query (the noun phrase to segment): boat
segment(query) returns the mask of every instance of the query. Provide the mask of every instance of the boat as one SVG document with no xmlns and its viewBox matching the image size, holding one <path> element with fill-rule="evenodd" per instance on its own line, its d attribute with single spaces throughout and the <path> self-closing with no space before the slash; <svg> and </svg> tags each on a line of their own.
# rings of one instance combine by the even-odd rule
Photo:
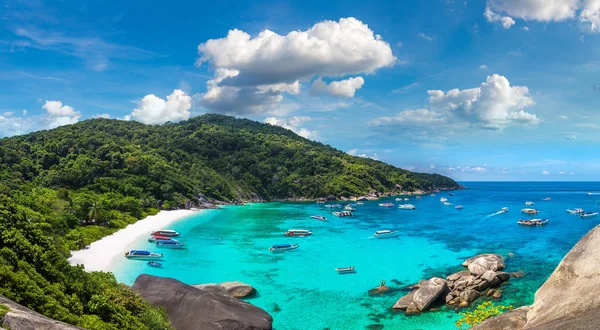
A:
<svg viewBox="0 0 600 330">
<path fill-rule="evenodd" d="M 274 245 L 271 247 L 269 249 L 270 252 L 283 252 L 296 249 L 297 247 L 298 249 L 298 245 L 297 243 L 295 244 L 282 244 Z"/>
<path fill-rule="evenodd" d="M 166 241 L 173 240 L 169 237 L 165 236 L 161 236 L 155 235 L 157 236 L 153 236 L 148 239 L 148 242 L 154 243 L 158 241 Z"/>
<path fill-rule="evenodd" d="M 348 211 L 343 211 L 339 212 L 332 212 L 335 216 L 340 217 L 348 217 L 353 215 L 352 212 Z"/>
<path fill-rule="evenodd" d="M 567 212 L 571 214 L 581 214 L 585 213 L 584 209 L 580 208 L 577 208 L 573 209 L 568 209 Z"/>
<path fill-rule="evenodd" d="M 348 205 L 344 207 L 344 210 L 349 211 L 356 211 L 356 209 L 349 205 Z"/>
<path fill-rule="evenodd" d="M 527 208 L 525 208 L 521 210 L 522 213 L 529 214 L 535 214 L 539 213 L 539 211 L 535 209 Z"/>
<path fill-rule="evenodd" d="M 499 211 L 502 212 L 508 212 L 509 208 L 508 207 L 504 207 Z"/>
<path fill-rule="evenodd" d="M 158 260 L 163 258 L 163 254 L 155 253 L 150 252 L 145 250 L 132 250 L 125 253 L 125 257 L 129 259 L 138 260 Z"/>
<path fill-rule="evenodd" d="M 589 213 L 585 212 L 581 214 L 582 219 L 583 218 L 588 217 L 592 217 L 598 215 L 598 212 L 593 212 Z"/>
<path fill-rule="evenodd" d="M 396 198 L 395 201 L 401 201 L 404 199 L 402 198 Z"/>
<path fill-rule="evenodd" d="M 393 230 L 380 230 L 375 232 L 374 237 L 379 238 L 387 238 L 396 237 L 400 235 L 399 231 Z"/>
<path fill-rule="evenodd" d="M 150 261 L 146 264 L 152 267 L 158 268 L 162 267 L 162 263 L 155 261 Z"/>
<path fill-rule="evenodd" d="M 394 207 L 394 205 L 395 204 L 391 203 L 387 202 L 389 203 L 379 203 L 378 206 L 383 207 Z"/>
<path fill-rule="evenodd" d="M 160 236 L 175 237 L 180 235 L 181 234 L 173 230 L 166 229 L 162 229 L 160 230 L 155 231 L 150 235 L 156 236 Z"/>
<path fill-rule="evenodd" d="M 552 199 L 549 197 L 547 197 L 543 200 L 545 201 L 549 201 Z"/>
<path fill-rule="evenodd" d="M 335 268 L 335 271 L 339 274 L 355 273 L 356 272 L 354 267 L 342 267 L 340 268 Z"/>
<path fill-rule="evenodd" d="M 548 221 L 548 219 L 520 219 L 522 220 L 518 220 L 517 222 L 519 225 L 528 226 L 541 226 L 545 225 Z"/>
<path fill-rule="evenodd" d="M 360 206 L 364 205 L 364 202 L 360 202 L 360 201 L 355 204 Z"/>
<path fill-rule="evenodd" d="M 431 194 L 430 196 L 435 197 L 436 195 L 435 194 Z"/>
<path fill-rule="evenodd" d="M 404 198 L 404 201 L 408 201 L 410 199 L 408 198 Z"/>
<path fill-rule="evenodd" d="M 420 196 L 416 196 L 416 199 L 422 199 L 422 197 Z"/>
<path fill-rule="evenodd" d="M 312 232 L 308 231 L 309 230 L 297 229 L 289 229 L 288 231 L 284 233 L 284 237 L 285 236 L 304 237 L 312 235 Z"/>
<path fill-rule="evenodd" d="M 400 204 L 398 207 L 399 209 L 412 210 L 416 209 L 416 207 L 414 205 L 410 204 Z"/>
<path fill-rule="evenodd" d="M 323 216 L 318 215 L 314 215 L 310 217 L 313 219 L 316 219 L 322 221 L 326 221 L 326 218 Z"/>
<path fill-rule="evenodd" d="M 528 201 L 524 203 L 526 204 L 524 205 L 529 206 L 533 206 L 534 204 L 534 202 Z"/>
<path fill-rule="evenodd" d="M 459 205 L 454 208 L 456 209 L 463 209 L 465 208 L 461 205 Z"/>
<path fill-rule="evenodd" d="M 444 197 L 441 197 L 440 200 L 440 202 L 444 203 L 448 201 L 448 199 Z"/>
<path fill-rule="evenodd" d="M 156 244 L 157 247 L 169 248 L 174 249 L 182 249 L 186 248 L 185 243 L 174 240 L 169 240 L 171 241 L 157 241 Z"/>
<path fill-rule="evenodd" d="M 327 208 L 339 208 L 343 206 L 340 204 L 325 204 L 327 205 L 323 205 Z"/>
<path fill-rule="evenodd" d="M 452 206 L 454 205 L 450 202 L 444 202 L 443 204 L 446 206 Z"/>
</svg>

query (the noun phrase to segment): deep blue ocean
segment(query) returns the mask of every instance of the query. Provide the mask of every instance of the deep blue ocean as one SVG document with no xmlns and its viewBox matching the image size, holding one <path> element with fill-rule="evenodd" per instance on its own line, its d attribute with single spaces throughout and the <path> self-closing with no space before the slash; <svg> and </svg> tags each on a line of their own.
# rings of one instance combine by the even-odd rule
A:
<svg viewBox="0 0 600 330">
<path fill-rule="evenodd" d="M 462 269 L 461 262 L 477 253 L 498 253 L 506 258 L 507 272 L 525 272 L 523 278 L 513 278 L 503 289 L 502 304 L 523 305 L 533 303 L 534 293 L 552 272 L 562 258 L 583 235 L 600 222 L 600 216 L 583 219 L 567 213 L 566 209 L 579 207 L 589 211 L 600 211 L 600 182 L 461 182 L 470 189 L 439 193 L 399 202 L 392 198 L 366 202 L 356 210 L 352 218 L 338 218 L 318 203 L 268 203 L 226 207 L 188 217 L 174 224 L 171 228 L 180 232 L 188 247 L 184 250 L 166 250 L 164 267 L 160 269 L 150 268 L 144 262 L 127 260 L 121 257 L 112 261 L 111 268 L 119 281 L 131 285 L 139 274 L 145 273 L 176 278 L 188 284 L 212 283 L 237 280 L 253 285 L 258 291 L 257 297 L 246 300 L 268 311 L 274 317 L 274 327 L 279 330 L 294 329 L 455 329 L 454 323 L 459 317 L 454 310 L 443 310 L 410 317 L 390 310 L 395 301 L 407 292 L 400 289 L 423 278 L 448 275 Z M 520 212 L 526 201 L 532 201 L 540 212 L 537 217 L 550 219 L 544 227 L 524 227 L 516 225 L 517 219 L 528 218 Z M 377 286 L 385 279 L 390 287 L 400 290 L 389 295 L 374 297 L 368 295 L 368 290 Z M 299 249 L 275 255 L 267 250 L 272 244 L 299 243 Z M 371 236 L 378 229 L 396 229 L 402 233 L 398 238 L 375 239 Z M 289 238 L 282 235 L 288 229 L 309 229 L 314 235 L 306 238 Z M 379 203 L 388 201 L 397 204 L 410 203 L 416 206 L 416 210 L 378 207 Z M 136 242 L 131 248 L 158 250 L 143 238 Z M 334 267 L 354 266 L 358 272 L 339 276 Z M 310 215 L 325 215 L 327 223 L 312 219 Z M 455 206 L 446 206 L 439 201 L 444 196 Z M 508 213 L 496 213 L 503 207 L 509 207 Z M 454 209 L 458 205 L 464 205 L 464 210 Z"/>
</svg>

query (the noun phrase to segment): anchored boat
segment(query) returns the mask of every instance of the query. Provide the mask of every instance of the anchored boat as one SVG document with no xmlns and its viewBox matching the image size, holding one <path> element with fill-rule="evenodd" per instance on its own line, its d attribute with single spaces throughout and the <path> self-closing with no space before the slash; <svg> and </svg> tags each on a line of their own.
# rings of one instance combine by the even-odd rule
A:
<svg viewBox="0 0 600 330">
<path fill-rule="evenodd" d="M 414 205 L 410 204 L 402 204 L 398 206 L 399 209 L 412 210 L 416 209 L 416 207 Z"/>
<path fill-rule="evenodd" d="M 283 252 L 293 250 L 297 248 L 298 248 L 299 245 L 297 243 L 295 244 L 284 244 L 274 245 L 271 247 L 269 249 L 270 252 Z"/>
<path fill-rule="evenodd" d="M 182 249 L 186 248 L 185 243 L 174 240 L 169 240 L 171 241 L 157 241 L 156 246 L 159 247 L 174 249 Z"/>
<path fill-rule="evenodd" d="M 526 219 L 524 220 L 519 220 L 516 222 L 520 225 L 527 226 L 541 226 L 545 225 L 548 221 L 548 219 Z"/>
<path fill-rule="evenodd" d="M 585 213 L 584 209 L 580 208 L 577 208 L 573 209 L 568 209 L 567 212 L 571 214 L 583 214 Z"/>
<path fill-rule="evenodd" d="M 175 237 L 180 235 L 181 234 L 173 230 L 166 229 L 162 229 L 154 232 L 150 234 L 154 236 L 162 236 L 171 237 Z"/>
<path fill-rule="evenodd" d="M 440 200 L 440 202 L 444 203 L 448 201 L 448 199 L 444 197 L 441 197 Z"/>
<path fill-rule="evenodd" d="M 291 229 L 284 233 L 284 236 L 301 237 L 309 236 L 313 233 L 307 230 L 299 229 Z"/>
<path fill-rule="evenodd" d="M 460 205 L 459 205 L 454 208 L 456 209 L 464 209 L 464 206 Z"/>
<path fill-rule="evenodd" d="M 162 263 L 155 261 L 150 261 L 146 264 L 149 266 L 157 268 L 161 268 L 162 267 Z"/>
<path fill-rule="evenodd" d="M 383 207 L 394 207 L 394 204 L 392 203 L 379 203 L 378 206 Z"/>
<path fill-rule="evenodd" d="M 339 212 L 332 212 L 335 216 L 340 217 L 348 217 L 353 215 L 352 212 L 348 211 L 343 211 Z"/>
<path fill-rule="evenodd" d="M 340 204 L 325 204 L 327 205 L 323 205 L 327 208 L 340 208 L 343 206 Z"/>
<path fill-rule="evenodd" d="M 583 218 L 588 217 L 592 217 L 598 215 L 598 212 L 585 213 L 585 212 L 581 214 L 582 219 Z"/>
<path fill-rule="evenodd" d="M 132 250 L 125 253 L 125 257 L 129 259 L 138 260 L 158 260 L 163 258 L 163 254 L 156 253 L 152 253 L 148 251 L 144 250 Z"/>
<path fill-rule="evenodd" d="M 535 214 L 539 213 L 539 211 L 535 209 L 527 208 L 525 208 L 521 210 L 522 213 L 529 214 Z"/>
<path fill-rule="evenodd" d="M 376 231 L 374 235 L 375 238 L 387 238 L 396 237 L 400 235 L 399 231 L 393 230 L 378 230 L 380 231 Z"/>
<path fill-rule="evenodd" d="M 152 237 L 148 239 L 148 242 L 154 243 L 158 241 L 166 241 L 173 240 L 169 237 L 165 236 L 152 236 Z"/>
<path fill-rule="evenodd" d="M 356 272 L 354 267 L 342 267 L 340 268 L 335 268 L 336 272 L 339 274 L 355 273 Z"/>
<path fill-rule="evenodd" d="M 310 217 L 313 219 L 316 219 L 322 221 L 326 221 L 326 218 L 323 216 L 315 215 Z"/>
<path fill-rule="evenodd" d="M 534 202 L 528 201 L 524 203 L 526 204 L 524 205 L 529 206 L 533 206 L 534 204 Z"/>
</svg>

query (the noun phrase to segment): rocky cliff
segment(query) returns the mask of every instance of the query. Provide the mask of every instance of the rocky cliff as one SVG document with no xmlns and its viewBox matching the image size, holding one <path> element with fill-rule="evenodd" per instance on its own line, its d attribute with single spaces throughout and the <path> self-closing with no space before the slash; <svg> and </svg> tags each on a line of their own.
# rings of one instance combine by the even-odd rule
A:
<svg viewBox="0 0 600 330">
<path fill-rule="evenodd" d="M 600 286 L 600 226 L 597 226 L 585 235 L 569 252 L 563 259 L 545 283 L 540 287 L 535 296 L 534 303 L 530 306 L 523 307 L 488 320 L 473 329 L 482 330 L 520 329 L 529 330 L 554 330 L 564 329 L 575 330 L 600 329 L 600 319 L 597 315 L 600 311 L 600 296 L 597 291 Z"/>
<path fill-rule="evenodd" d="M 82 328 L 77 327 L 51 319 L 21 305 L 3 296 L 0 296 L 0 305 L 8 306 L 8 312 L 0 319 L 0 329 L 23 330 L 82 330 Z"/>
</svg>

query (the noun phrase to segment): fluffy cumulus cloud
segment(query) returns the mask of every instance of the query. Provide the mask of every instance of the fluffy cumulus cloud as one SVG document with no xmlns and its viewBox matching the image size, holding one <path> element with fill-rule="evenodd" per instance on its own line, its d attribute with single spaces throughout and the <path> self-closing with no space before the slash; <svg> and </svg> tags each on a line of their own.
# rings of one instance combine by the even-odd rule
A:
<svg viewBox="0 0 600 330">
<path fill-rule="evenodd" d="M 333 81 L 328 84 L 323 82 L 321 78 L 315 80 L 312 85 L 311 92 L 314 93 L 326 93 L 334 96 L 347 97 L 354 97 L 356 91 L 362 87 L 364 83 L 364 79 L 361 77 L 355 77 L 344 80 L 338 81 Z"/>
<path fill-rule="evenodd" d="M 315 77 L 340 77 L 351 75 L 372 73 L 381 68 L 393 65 L 396 60 L 389 44 L 362 22 L 354 18 L 343 18 L 338 21 L 323 21 L 304 31 L 293 31 L 285 35 L 280 35 L 272 31 L 264 30 L 254 37 L 243 31 L 235 29 L 230 31 L 225 38 L 207 40 L 198 46 L 199 56 L 196 64 L 200 66 L 206 63 L 215 71 L 214 78 L 207 82 L 207 91 L 199 96 L 200 104 L 211 111 L 226 113 L 264 113 L 274 109 L 283 99 L 283 93 L 296 94 L 300 92 L 301 81 L 309 81 Z M 324 86 L 326 90 L 336 92 L 345 96 L 352 94 L 358 89 L 358 81 L 364 83 L 363 77 L 339 81 Z"/>
<path fill-rule="evenodd" d="M 313 140 L 317 138 L 317 131 L 312 131 L 306 128 L 302 127 L 304 123 L 311 122 L 312 118 L 304 116 L 293 116 L 291 117 L 285 118 L 269 117 L 265 118 L 264 122 L 273 125 L 280 126 L 284 128 L 288 129 L 305 138 Z"/>
<path fill-rule="evenodd" d="M 511 27 L 515 23 L 514 18 L 544 22 L 555 22 L 576 19 L 587 29 L 592 32 L 600 32 L 600 0 L 487 0 L 487 6 L 484 15 L 489 22 L 498 23 L 507 28 Z"/>
<path fill-rule="evenodd" d="M 355 156 L 365 158 L 369 158 L 375 160 L 379 160 L 377 153 L 373 153 L 372 155 L 368 155 L 365 153 L 359 153 L 359 149 L 358 148 L 354 148 L 347 151 L 348 154 L 352 156 Z"/>
<path fill-rule="evenodd" d="M 46 101 L 42 108 L 47 111 L 47 118 L 48 128 L 54 128 L 65 125 L 77 123 L 82 114 L 78 111 L 77 111 L 72 107 L 67 105 L 63 105 L 62 101 Z"/>
<path fill-rule="evenodd" d="M 495 74 L 490 76 L 478 87 L 463 90 L 453 89 L 446 92 L 439 90 L 428 90 L 430 107 L 439 111 L 445 111 L 472 125 L 487 129 L 500 130 L 513 123 L 524 124 L 537 124 L 540 120 L 536 115 L 525 112 L 523 109 L 535 104 L 529 93 L 528 87 L 522 86 L 511 86 L 507 78 L 500 75 Z"/>
<path fill-rule="evenodd" d="M 192 102 L 191 97 L 181 90 L 175 89 L 172 94 L 167 96 L 166 100 L 151 94 L 146 95 L 137 105 L 130 115 L 124 119 L 132 119 L 147 124 L 162 124 L 168 121 L 175 122 L 188 119 L 191 115 L 190 111 Z"/>
</svg>

